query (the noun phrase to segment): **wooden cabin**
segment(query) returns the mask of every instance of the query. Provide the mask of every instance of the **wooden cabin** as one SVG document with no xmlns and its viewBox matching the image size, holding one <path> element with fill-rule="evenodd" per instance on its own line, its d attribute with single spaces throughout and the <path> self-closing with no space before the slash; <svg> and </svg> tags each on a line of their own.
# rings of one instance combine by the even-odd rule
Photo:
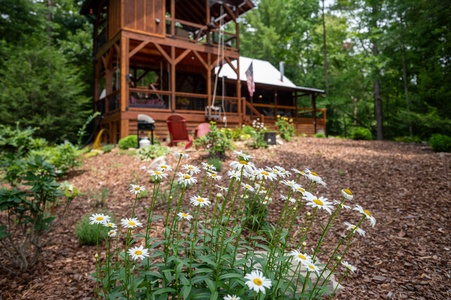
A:
<svg viewBox="0 0 451 300">
<path fill-rule="evenodd" d="M 194 128 L 200 123 L 215 119 L 219 126 L 235 127 L 246 123 L 250 124 L 255 117 L 265 118 L 257 98 L 250 98 L 243 87 L 239 50 L 239 17 L 255 7 L 251 0 L 192 0 L 188 1 L 168 0 L 85 0 L 81 12 L 93 21 L 93 43 L 95 74 L 94 108 L 102 114 L 101 126 L 108 134 L 108 143 L 117 143 L 119 139 L 137 133 L 137 114 L 146 114 L 155 120 L 155 132 L 160 139 L 165 140 L 168 134 L 166 120 L 173 113 L 181 114 L 186 118 L 189 128 Z M 290 110 L 295 124 L 306 123 L 306 127 L 298 126 L 299 132 L 314 134 L 320 125 L 325 132 L 325 126 L 316 121 L 315 96 L 322 92 L 318 90 L 306 91 L 283 88 L 284 94 L 289 95 L 287 102 L 282 101 L 282 90 L 273 105 L 274 111 L 282 109 Z M 310 97 L 313 109 L 312 118 L 306 121 L 301 117 L 297 97 L 303 93 Z M 219 73 L 225 65 L 236 75 L 227 77 L 227 83 L 219 83 Z M 273 122 L 274 114 L 266 118 L 267 122 Z M 217 105 L 219 98 L 222 106 Z"/>
</svg>

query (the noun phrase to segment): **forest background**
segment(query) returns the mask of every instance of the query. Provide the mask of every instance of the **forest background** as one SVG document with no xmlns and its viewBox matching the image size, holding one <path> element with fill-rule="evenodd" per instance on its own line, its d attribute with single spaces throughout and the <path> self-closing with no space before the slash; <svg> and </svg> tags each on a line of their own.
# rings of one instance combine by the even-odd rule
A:
<svg viewBox="0 0 451 300">
<path fill-rule="evenodd" d="M 327 93 L 318 100 L 318 107 L 327 108 L 327 135 L 347 137 L 354 126 L 369 128 L 375 138 L 418 142 L 428 139 L 434 132 L 451 136 L 451 5 L 447 0 L 337 0 L 333 1 L 315 0 L 254 0 L 256 8 L 244 16 L 241 28 L 241 55 L 253 58 L 267 60 L 277 67 L 280 61 L 284 62 L 285 75 L 297 85 L 324 89 Z M 40 127 L 38 135 L 52 142 L 75 141 L 78 129 L 92 112 L 93 78 L 92 25 L 89 19 L 78 14 L 83 1 L 71 0 L 1 0 L 0 5 L 0 117 L 2 125 Z M 308 107 L 311 103 L 298 103 Z"/>
</svg>

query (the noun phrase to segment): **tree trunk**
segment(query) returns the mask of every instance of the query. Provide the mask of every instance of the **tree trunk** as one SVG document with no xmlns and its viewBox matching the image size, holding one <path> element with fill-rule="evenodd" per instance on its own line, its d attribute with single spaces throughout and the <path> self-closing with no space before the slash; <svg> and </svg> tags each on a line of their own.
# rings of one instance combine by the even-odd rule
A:
<svg viewBox="0 0 451 300">
<path fill-rule="evenodd" d="M 328 95 L 329 87 L 328 67 L 327 50 L 326 39 L 327 35 L 326 32 L 325 13 L 324 0 L 322 0 L 322 17 L 323 37 L 323 45 L 324 65 L 325 83 L 326 87 L 325 92 L 326 97 Z"/>
<path fill-rule="evenodd" d="M 379 76 L 379 70 L 376 70 L 374 76 L 375 74 L 374 83 L 373 81 L 374 92 L 373 96 L 374 98 L 374 108 L 375 112 L 374 112 L 376 123 L 377 136 L 377 140 L 383 140 L 383 129 L 382 122 L 383 120 L 382 109 L 381 90 Z M 374 42 L 372 46 L 372 51 L 374 56 L 377 57 L 378 53 L 379 53 L 377 45 Z"/>
</svg>

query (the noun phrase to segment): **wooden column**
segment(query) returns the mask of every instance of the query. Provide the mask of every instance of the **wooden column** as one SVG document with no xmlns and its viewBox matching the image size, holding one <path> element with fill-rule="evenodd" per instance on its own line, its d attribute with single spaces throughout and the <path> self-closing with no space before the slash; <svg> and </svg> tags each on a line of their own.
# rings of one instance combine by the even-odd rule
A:
<svg viewBox="0 0 451 300">
<path fill-rule="evenodd" d="M 176 101 L 175 97 L 176 87 L 176 73 L 175 54 L 175 47 L 173 46 L 171 46 L 171 61 L 168 63 L 170 63 L 171 75 L 170 87 L 171 95 L 171 104 L 172 110 L 173 112 L 176 108 Z M 173 1 L 175 0 L 171 0 Z"/>
<path fill-rule="evenodd" d="M 316 134 L 317 130 L 317 126 L 316 109 L 316 94 L 314 93 L 311 95 L 312 99 L 313 117 L 314 134 Z"/>
</svg>

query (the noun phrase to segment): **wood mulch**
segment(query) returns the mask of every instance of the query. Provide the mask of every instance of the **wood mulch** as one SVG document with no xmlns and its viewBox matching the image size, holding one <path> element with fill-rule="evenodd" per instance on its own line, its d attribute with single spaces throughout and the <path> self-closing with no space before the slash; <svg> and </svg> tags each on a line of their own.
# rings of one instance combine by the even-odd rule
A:
<svg viewBox="0 0 451 300">
<path fill-rule="evenodd" d="M 372 213 L 378 221 L 374 229 L 365 222 L 366 237 L 355 237 L 350 252 L 345 259 L 358 268 L 357 272 L 343 281 L 344 289 L 335 299 L 451 299 L 451 203 L 450 154 L 434 153 L 426 145 L 397 143 L 386 141 L 354 141 L 339 139 L 298 138 L 294 141 L 266 149 L 247 150 L 254 158 L 254 163 L 260 167 L 278 165 L 287 168 L 309 169 L 318 173 L 327 184 L 327 188 L 319 189 L 320 194 L 332 200 L 340 198 L 340 189 L 351 188 L 355 197 L 351 205 L 358 204 Z M 68 213 L 51 234 L 47 245 L 44 249 L 41 261 L 28 271 L 16 277 L 0 272 L 0 300 L 13 299 L 94 299 L 94 282 L 89 278 L 94 269 L 94 259 L 95 247 L 80 246 L 74 233 L 74 225 L 84 214 L 95 212 L 97 203 L 95 195 L 104 187 L 110 191 L 104 207 L 119 218 L 126 217 L 131 208 L 131 198 L 128 189 L 130 183 L 146 185 L 148 181 L 140 167 L 149 163 L 137 160 L 134 156 L 114 151 L 109 153 L 84 160 L 84 165 L 68 180 L 83 191 L 83 195 L 74 200 Z M 206 152 L 191 150 L 189 161 L 198 164 L 205 156 Z M 275 219 L 278 211 L 276 201 L 273 201 L 270 218 Z M 168 155 L 169 163 L 174 163 L 173 157 Z M 339 231 L 331 231 L 330 235 L 339 234 Z M 224 162 L 224 170 L 230 160 Z"/>
</svg>

